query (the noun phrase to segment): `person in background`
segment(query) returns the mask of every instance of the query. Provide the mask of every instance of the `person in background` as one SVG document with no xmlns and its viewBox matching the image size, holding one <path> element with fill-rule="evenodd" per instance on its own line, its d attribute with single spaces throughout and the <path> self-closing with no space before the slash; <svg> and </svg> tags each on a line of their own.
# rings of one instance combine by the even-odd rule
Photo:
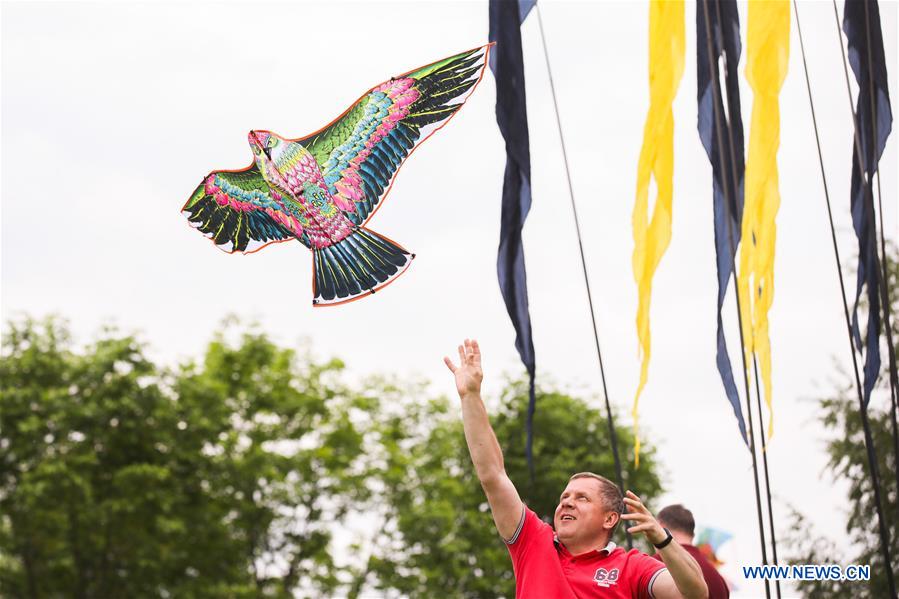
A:
<svg viewBox="0 0 899 599">
<path fill-rule="evenodd" d="M 658 512 L 657 520 L 663 527 L 668 529 L 673 537 L 695 560 L 699 565 L 708 588 L 710 599 L 729 599 L 729 590 L 725 581 L 715 568 L 706 558 L 699 549 L 692 544 L 695 530 L 695 522 L 692 512 L 679 503 L 665 507 Z M 652 557 L 661 560 L 662 556 L 657 553 Z"/>
</svg>

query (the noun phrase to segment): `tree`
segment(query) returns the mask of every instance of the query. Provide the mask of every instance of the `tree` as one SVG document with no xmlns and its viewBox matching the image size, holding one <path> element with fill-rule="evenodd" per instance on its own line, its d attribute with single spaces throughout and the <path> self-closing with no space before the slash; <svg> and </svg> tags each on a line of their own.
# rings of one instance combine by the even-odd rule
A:
<svg viewBox="0 0 899 599">
<path fill-rule="evenodd" d="M 515 590 L 506 549 L 495 533 L 487 505 L 470 463 L 456 404 L 428 395 L 427 386 L 380 377 L 350 386 L 340 360 L 318 361 L 306 353 L 280 347 L 255 329 L 231 322 L 214 335 L 202 358 L 169 370 L 152 363 L 139 339 L 108 329 L 87 347 L 76 346 L 61 320 L 7 322 L 0 368 L 0 597 L 282 597 L 378 594 L 418 596 L 457 594 L 469 597 L 511 596 Z M 507 469 L 529 505 L 542 515 L 550 514 L 567 477 L 577 469 L 613 473 L 604 416 L 581 400 L 555 391 L 541 391 L 535 425 L 538 480 L 530 487 L 523 454 L 526 389 L 521 381 L 509 384 L 497 403 L 493 422 L 507 458 Z M 332 540 L 348 518 L 364 515 L 373 541 L 349 555 L 338 555 Z M 650 499 L 660 491 L 650 448 L 639 471 L 627 470 L 628 484 Z M 622 456 L 631 453 L 634 442 L 627 430 L 617 430 Z"/>
<path fill-rule="evenodd" d="M 0 583 L 4 595 L 36 597 L 66 592 L 76 597 L 111 596 L 155 587 L 170 576 L 177 547 L 183 535 L 169 519 L 179 499 L 170 448 L 177 431 L 177 413 L 160 386 L 158 374 L 133 338 L 106 336 L 81 355 L 73 352 L 67 331 L 61 323 L 49 320 L 41 325 L 28 321 L 7 326 L 0 377 L 3 383 L 0 442 L 0 511 L 3 515 L 3 553 L 14 558 L 4 560 Z"/>
<path fill-rule="evenodd" d="M 869 470 L 866 449 L 854 379 L 847 376 L 847 381 L 831 395 L 819 400 L 821 422 L 830 433 L 825 442 L 829 459 L 827 467 L 834 480 L 848 481 L 846 540 L 837 544 L 827 538 L 816 535 L 801 513 L 795 510 L 793 531 L 787 541 L 792 551 L 791 564 L 870 564 L 870 582 L 844 581 L 805 581 L 797 583 L 798 589 L 808 596 L 831 598 L 852 596 L 858 599 L 889 597 L 889 592 L 884 561 L 881 553 L 874 497 L 874 488 Z M 884 515 L 890 536 L 894 572 L 899 553 L 899 492 L 896 480 L 897 465 L 893 448 L 893 422 L 889 402 L 889 375 L 885 371 L 879 380 L 867 412 L 880 475 L 880 492 Z M 899 254 L 891 247 L 887 257 L 891 323 L 894 344 L 899 340 L 899 327 L 897 316 L 899 301 Z"/>
<path fill-rule="evenodd" d="M 352 416 L 371 407 L 369 400 L 349 392 L 339 379 L 344 366 L 338 361 L 320 363 L 277 346 L 255 331 L 235 332 L 233 325 L 215 336 L 201 365 L 187 364 L 176 372 L 162 371 L 146 358 L 143 346 L 133 337 L 108 331 L 84 351 L 76 351 L 62 322 L 9 322 L 0 367 L 0 595 L 18 597 L 66 596 L 83 597 L 139 596 L 190 597 L 294 596 L 295 586 L 317 597 L 331 592 L 339 582 L 329 549 L 331 533 L 351 502 L 367 496 L 357 462 L 362 454 L 363 423 L 371 420 Z"/>
<path fill-rule="evenodd" d="M 349 596 L 355 596 L 368 587 L 407 596 L 430 596 L 450 588 L 457 597 L 514 597 L 514 581 L 507 549 L 496 533 L 485 497 L 472 468 L 464 438 L 457 406 L 444 399 L 408 401 L 397 395 L 389 397 L 391 406 L 402 406 L 399 412 L 385 419 L 379 445 L 383 452 L 380 476 L 382 500 L 382 532 L 376 540 L 367 564 Z M 615 477 L 605 415 L 580 399 L 552 390 L 541 390 L 537 396 L 534 451 L 538 474 L 535 485 L 531 485 L 524 455 L 527 384 L 519 380 L 506 386 L 491 419 L 504 453 L 507 472 L 518 487 L 523 500 L 542 517 L 552 517 L 560 493 L 572 473 L 587 470 Z M 651 501 L 661 490 L 651 447 L 643 452 L 639 471 L 626 463 L 626 484 Z M 634 442 L 629 430 L 620 427 L 616 432 L 622 457 L 632 454 Z M 624 542 L 622 526 L 615 541 Z"/>
</svg>

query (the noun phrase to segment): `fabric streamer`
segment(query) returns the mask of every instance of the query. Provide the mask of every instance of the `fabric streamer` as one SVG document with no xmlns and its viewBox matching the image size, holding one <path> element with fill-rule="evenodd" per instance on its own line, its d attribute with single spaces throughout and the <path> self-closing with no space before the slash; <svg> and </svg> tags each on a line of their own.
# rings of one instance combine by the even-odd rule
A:
<svg viewBox="0 0 899 599">
<path fill-rule="evenodd" d="M 637 170 L 636 198 L 633 213 L 634 250 L 632 259 L 634 276 L 638 291 L 638 306 L 636 322 L 641 358 L 640 376 L 632 411 L 635 440 L 635 465 L 639 467 L 638 401 L 647 380 L 651 348 L 650 323 L 650 305 L 653 276 L 670 242 L 672 218 L 674 153 L 673 148 L 674 120 L 672 106 L 684 71 L 685 43 L 684 1 L 651 0 L 649 14 L 649 62 L 650 104 L 645 123 L 643 139 Z M 651 219 L 648 214 L 649 189 L 651 177 L 655 179 L 658 191 Z"/>
<path fill-rule="evenodd" d="M 496 81 L 496 117 L 499 128 L 504 138 L 507 156 L 502 197 L 501 227 L 497 263 L 497 271 L 500 289 L 509 315 L 516 332 L 515 346 L 529 375 L 529 401 L 526 426 L 527 432 L 526 453 L 532 480 L 534 479 L 533 448 L 533 418 L 536 406 L 535 389 L 535 355 L 528 304 L 527 283 L 522 237 L 522 229 L 531 205 L 529 137 L 527 117 L 525 85 L 520 25 L 535 2 L 512 2 L 500 0 L 489 0 L 489 40 L 497 43 L 494 60 L 490 62 Z"/>
<path fill-rule="evenodd" d="M 868 320 L 865 334 L 864 405 L 866 410 L 880 370 L 881 363 L 879 342 L 881 325 L 878 263 L 872 189 L 872 182 L 891 129 L 892 119 L 879 11 L 876 0 L 868 2 L 845 2 L 843 28 L 847 36 L 849 61 L 859 86 L 856 110 L 856 131 L 861 148 L 852 147 L 851 199 L 850 203 L 853 225 L 859 244 L 856 297 L 852 313 L 852 329 L 857 348 L 863 347 L 858 316 L 858 306 L 863 288 L 867 290 Z M 864 175 L 861 170 L 859 160 L 863 161 Z"/>
<path fill-rule="evenodd" d="M 776 233 L 775 219 L 780 205 L 779 180 L 777 165 L 780 131 L 779 94 L 787 73 L 789 56 L 790 8 L 788 0 L 773 0 L 764 2 L 750 2 L 748 7 L 746 76 L 754 95 L 745 174 L 746 192 L 742 226 L 738 282 L 742 315 L 743 336 L 748 362 L 754 352 L 758 360 L 769 416 L 767 438 L 773 434 L 771 366 L 771 352 L 768 325 L 768 313 L 774 297 L 774 264 Z"/>
<path fill-rule="evenodd" d="M 703 7 L 704 0 L 697 2 L 697 72 L 698 94 L 698 132 L 713 169 L 713 206 L 718 285 L 717 310 L 717 346 L 716 363 L 744 441 L 748 444 L 747 432 L 734 380 L 723 328 L 721 310 L 733 267 L 734 252 L 739 242 L 743 203 L 744 158 L 743 153 L 743 132 L 737 72 L 741 50 L 738 13 L 735 0 L 722 0 Z M 709 67 L 708 44 L 708 29 L 712 31 L 713 63 L 718 66 L 721 55 L 725 57 L 726 112 L 720 97 L 716 97 Z M 718 144 L 713 101 L 718 103 L 717 111 L 728 121 L 722 132 L 725 138 Z M 706 23 L 705 10 L 709 13 L 709 27 Z M 719 78 L 717 70 L 714 75 L 717 82 Z M 724 156 L 719 150 L 719 146 L 723 148 Z"/>
</svg>

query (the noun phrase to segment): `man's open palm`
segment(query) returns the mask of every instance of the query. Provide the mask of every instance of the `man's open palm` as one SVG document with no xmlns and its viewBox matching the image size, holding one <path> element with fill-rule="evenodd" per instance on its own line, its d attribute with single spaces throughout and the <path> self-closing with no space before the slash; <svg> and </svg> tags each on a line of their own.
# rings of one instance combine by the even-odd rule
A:
<svg viewBox="0 0 899 599">
<path fill-rule="evenodd" d="M 483 376 L 481 365 L 481 355 L 477 341 L 467 339 L 458 348 L 460 364 L 456 366 L 448 357 L 444 357 L 444 362 L 455 377 L 456 386 L 460 397 L 472 393 L 479 393 Z"/>
</svg>

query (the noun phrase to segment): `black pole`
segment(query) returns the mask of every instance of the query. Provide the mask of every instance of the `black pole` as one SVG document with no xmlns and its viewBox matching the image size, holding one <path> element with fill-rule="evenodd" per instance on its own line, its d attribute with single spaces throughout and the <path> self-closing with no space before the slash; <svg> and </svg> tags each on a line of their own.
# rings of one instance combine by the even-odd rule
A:
<svg viewBox="0 0 899 599">
<path fill-rule="evenodd" d="M 591 290 L 582 243 L 582 239 L 566 150 L 552 74 L 551 67 L 539 3 L 535 6 L 537 14 L 555 112 L 569 191 L 570 200 L 577 236 L 580 256 L 593 329 L 595 344 L 605 401 L 610 439 L 618 484 L 623 496 L 626 491 L 617 444 L 617 437 L 614 425 L 613 415 L 611 410 L 600 346 L 598 330 Z M 632 548 L 631 534 L 626 532 L 628 549 Z"/>
<path fill-rule="evenodd" d="M 828 217 L 843 305 L 847 334 L 849 341 L 857 393 L 865 438 L 866 451 L 869 470 L 873 475 L 877 469 L 876 460 L 873 454 L 872 443 L 863 397 L 861 382 L 856 357 L 856 352 L 849 314 L 848 305 L 835 231 L 820 141 L 810 82 L 797 2 L 793 0 L 794 11 L 796 18 L 808 95 L 816 143 Z M 885 548 L 882 512 L 878 508 L 878 515 L 880 523 L 881 541 L 882 549 Z M 888 576 L 893 595 L 895 595 L 891 571 L 888 566 Z M 879 508 L 879 490 L 875 484 L 875 499 Z M 886 564 L 890 565 L 888 548 L 886 548 L 885 558 Z M 842 50 L 842 38 L 840 45 Z"/>
<path fill-rule="evenodd" d="M 759 382 L 758 371 L 758 367 L 755 353 L 753 353 L 753 368 L 755 381 L 757 406 L 760 424 L 759 424 L 762 453 L 763 471 L 765 483 L 771 540 L 772 545 L 773 563 L 776 567 L 778 564 L 775 528 L 774 523 L 770 481 L 769 476 L 766 437 L 762 420 L 761 396 Z M 780 579 L 775 579 L 776 593 L 779 599 L 781 596 Z"/>
<path fill-rule="evenodd" d="M 888 366 L 891 396 L 891 418 L 893 430 L 894 457 L 897 492 L 899 494 L 899 424 L 897 424 L 897 404 L 899 404 L 899 374 L 897 368 L 895 350 L 892 333 L 890 296 L 889 289 L 889 274 L 887 268 L 887 255 L 885 243 L 885 232 L 883 224 L 883 211 L 879 167 L 876 172 L 878 197 L 878 211 L 880 223 L 880 234 L 881 254 L 883 258 L 881 262 L 882 274 L 880 282 L 881 299 L 884 327 L 887 341 L 888 361 Z M 871 111 L 872 131 L 876 129 L 877 115 L 877 105 L 874 99 L 873 63 L 870 36 L 870 19 L 868 2 L 865 2 L 866 49 L 868 56 L 868 65 Z M 872 217 L 873 215 L 873 181 L 868 181 L 872 189 Z M 875 243 L 876 241 L 876 228 L 872 226 L 875 231 Z M 851 105 L 851 90 L 850 92 L 850 107 Z"/>
<path fill-rule="evenodd" d="M 860 411 L 865 438 L 876 509 L 878 516 L 878 525 L 881 541 L 881 550 L 885 561 L 885 565 L 891 596 L 897 596 L 890 552 L 890 536 L 883 513 L 880 489 L 880 477 L 865 402 L 860 396 Z M 860 174 L 863 178 L 864 186 L 863 201 L 870 201 L 870 209 L 868 213 L 869 225 L 875 237 L 874 246 L 875 275 L 881 279 L 881 266 L 876 243 L 877 232 L 874 216 L 872 178 L 867 174 L 859 132 L 860 125 L 853 106 L 845 50 L 843 46 L 836 1 L 833 0 L 833 6 L 849 99 L 853 125 L 855 155 L 859 164 Z M 867 35 L 868 31 L 868 21 L 867 2 L 864 2 L 866 13 L 866 41 L 868 53 L 869 83 L 873 86 L 873 80 L 870 74 L 870 40 Z M 884 317 L 883 323 L 887 329 L 888 346 L 892 347 L 892 336 L 887 325 L 888 319 Z M 882 311 L 888 315 L 889 311 L 888 297 Z M 882 299 L 885 289 L 884 281 L 879 281 Z M 879 331 L 868 331 L 868 335 L 874 334 L 879 336 Z M 891 395 L 893 395 L 892 379 L 891 381 Z"/>
<path fill-rule="evenodd" d="M 759 478 L 755 446 L 747 367 L 743 341 L 742 318 L 738 291 L 736 283 L 737 276 L 732 226 L 730 215 L 730 200 L 727 182 L 726 164 L 722 139 L 722 118 L 719 107 L 719 101 L 723 104 L 723 96 L 718 85 L 715 56 L 712 45 L 712 34 L 707 0 L 700 0 L 704 13 L 707 32 L 708 57 L 713 94 L 714 116 L 719 157 L 725 180 L 723 188 L 725 194 L 726 220 L 728 224 L 728 238 L 730 245 L 738 323 L 740 331 L 740 348 L 743 370 L 747 412 L 749 423 L 749 438 L 753 469 L 758 522 L 763 564 L 767 565 L 767 554 L 759 484 Z M 770 581 L 765 579 L 766 597 L 770 598 Z M 735 160 L 733 154 L 733 147 L 731 142 L 730 151 L 731 163 L 735 171 Z M 720 16 L 720 4 L 716 3 L 719 27 L 723 28 Z M 734 171 L 732 178 L 736 190 L 736 175 Z"/>
</svg>

